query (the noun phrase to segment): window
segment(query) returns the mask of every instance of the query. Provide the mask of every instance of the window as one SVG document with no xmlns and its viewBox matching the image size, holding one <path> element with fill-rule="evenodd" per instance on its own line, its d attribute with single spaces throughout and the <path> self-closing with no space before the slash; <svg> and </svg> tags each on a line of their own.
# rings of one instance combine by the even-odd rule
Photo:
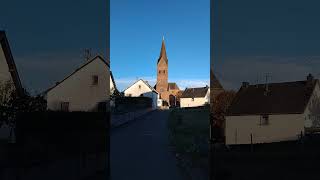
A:
<svg viewBox="0 0 320 180">
<path fill-rule="evenodd" d="M 99 76 L 96 75 L 92 76 L 92 85 L 98 85 L 98 77 Z"/>
<path fill-rule="evenodd" d="M 159 70 L 159 74 L 161 74 L 161 70 Z"/>
<path fill-rule="evenodd" d="M 165 70 L 163 70 L 164 75 L 165 74 Z"/>
<path fill-rule="evenodd" d="M 269 123 L 269 115 L 262 115 L 260 118 L 260 125 L 268 125 Z"/>
<path fill-rule="evenodd" d="M 69 110 L 69 102 L 61 102 L 61 111 L 63 111 L 68 112 Z"/>
<path fill-rule="evenodd" d="M 138 89 L 141 89 L 141 85 L 137 86 L 140 88 Z"/>
<path fill-rule="evenodd" d="M 131 95 L 133 94 L 128 94 L 129 97 L 133 96 Z"/>
<path fill-rule="evenodd" d="M 194 97 L 190 100 L 193 101 L 194 101 Z"/>
</svg>

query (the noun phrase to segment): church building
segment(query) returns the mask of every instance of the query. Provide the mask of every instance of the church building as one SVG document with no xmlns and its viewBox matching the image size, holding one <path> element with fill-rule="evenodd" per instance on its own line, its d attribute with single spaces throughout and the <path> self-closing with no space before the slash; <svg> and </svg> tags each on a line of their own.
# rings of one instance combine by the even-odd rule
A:
<svg viewBox="0 0 320 180">
<path fill-rule="evenodd" d="M 160 98 L 163 102 L 162 106 L 178 106 L 177 95 L 179 94 L 180 90 L 176 83 L 172 82 L 168 82 L 168 60 L 166 52 L 165 43 L 163 37 L 162 44 L 160 53 L 160 57 L 158 58 L 157 65 L 157 81 L 155 87 L 154 87 L 158 93 L 159 91 Z"/>
</svg>

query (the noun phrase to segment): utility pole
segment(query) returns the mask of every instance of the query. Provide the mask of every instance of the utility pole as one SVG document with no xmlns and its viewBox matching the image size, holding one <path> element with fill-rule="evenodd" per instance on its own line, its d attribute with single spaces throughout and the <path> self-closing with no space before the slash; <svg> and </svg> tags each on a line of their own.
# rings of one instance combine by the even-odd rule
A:
<svg viewBox="0 0 320 180">
<path fill-rule="evenodd" d="M 265 74 L 266 80 L 266 92 L 268 92 L 269 91 L 268 86 L 268 79 L 271 78 L 271 75 L 268 73 Z"/>
</svg>

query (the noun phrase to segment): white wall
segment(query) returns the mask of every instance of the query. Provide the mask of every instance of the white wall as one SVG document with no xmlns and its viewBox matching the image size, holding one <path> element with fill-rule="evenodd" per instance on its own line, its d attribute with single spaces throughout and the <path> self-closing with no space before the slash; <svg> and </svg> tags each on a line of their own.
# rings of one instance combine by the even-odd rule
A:
<svg viewBox="0 0 320 180">
<path fill-rule="evenodd" d="M 113 93 L 115 89 L 114 83 L 116 82 L 113 82 L 112 77 L 111 79 L 111 74 L 109 79 L 110 81 L 110 95 L 113 94 Z"/>
<path fill-rule="evenodd" d="M 47 94 L 47 103 L 48 109 L 53 110 L 60 110 L 61 106 L 61 102 L 70 102 L 69 109 L 71 111 L 90 111 L 94 110 L 97 106 L 98 102 L 105 101 L 109 101 L 110 85 L 110 78 L 109 69 L 105 63 L 98 57 L 90 63 L 84 67 L 67 79 L 54 88 L 50 90 Z M 92 85 L 92 75 L 97 75 L 99 80 L 98 85 Z"/>
<path fill-rule="evenodd" d="M 151 92 L 147 92 L 143 94 L 144 97 L 148 97 L 152 99 L 152 109 L 157 109 L 158 105 L 157 106 L 158 94 L 152 91 Z"/>
<path fill-rule="evenodd" d="M 142 80 L 139 80 L 127 89 L 124 91 L 124 95 L 127 96 L 138 97 L 142 94 L 152 91 L 152 89 L 150 89 L 150 87 L 145 84 Z M 139 87 L 140 84 L 140 89 Z"/>
<path fill-rule="evenodd" d="M 158 107 L 158 101 L 159 97 L 158 93 L 153 92 L 150 88 L 143 80 L 139 80 L 127 89 L 124 91 L 124 95 L 128 97 L 130 96 L 133 97 L 138 97 L 142 95 L 142 96 L 149 97 L 152 99 L 152 108 L 155 109 Z M 140 89 L 139 87 L 140 85 Z"/>
<path fill-rule="evenodd" d="M 209 89 L 205 97 L 195 98 L 194 99 L 190 98 L 180 98 L 180 107 L 193 107 L 204 106 L 206 103 L 210 103 L 210 92 Z"/>
<path fill-rule="evenodd" d="M 253 136 L 253 143 L 263 143 L 284 141 L 297 139 L 301 132 L 301 130 L 304 134 L 304 114 L 286 114 L 284 115 L 269 115 L 269 125 L 260 125 L 260 115 L 235 116 L 226 116 L 225 132 L 226 140 L 226 144 L 251 144 L 250 136 L 251 132 Z"/>
<path fill-rule="evenodd" d="M 320 101 L 320 91 L 319 84 L 317 84 L 309 101 L 304 113 L 305 119 L 305 127 L 308 128 L 320 128 L 320 109 L 316 112 L 310 112 L 309 107 L 311 106 L 312 100 L 315 100 Z"/>
</svg>

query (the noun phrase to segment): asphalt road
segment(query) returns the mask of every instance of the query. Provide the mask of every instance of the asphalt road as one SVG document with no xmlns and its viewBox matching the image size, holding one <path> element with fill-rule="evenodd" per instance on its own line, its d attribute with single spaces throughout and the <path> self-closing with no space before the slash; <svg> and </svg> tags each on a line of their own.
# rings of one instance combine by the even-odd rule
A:
<svg viewBox="0 0 320 180">
<path fill-rule="evenodd" d="M 169 145 L 168 136 L 167 122 L 169 111 L 162 111 L 158 110 L 158 111 L 151 112 L 144 116 L 126 125 L 113 130 L 111 133 L 111 150 L 110 155 L 111 165 L 111 180 L 180 180 L 184 179 L 181 174 L 180 171 L 176 165 L 176 160 L 174 154 L 170 149 Z"/>
</svg>

